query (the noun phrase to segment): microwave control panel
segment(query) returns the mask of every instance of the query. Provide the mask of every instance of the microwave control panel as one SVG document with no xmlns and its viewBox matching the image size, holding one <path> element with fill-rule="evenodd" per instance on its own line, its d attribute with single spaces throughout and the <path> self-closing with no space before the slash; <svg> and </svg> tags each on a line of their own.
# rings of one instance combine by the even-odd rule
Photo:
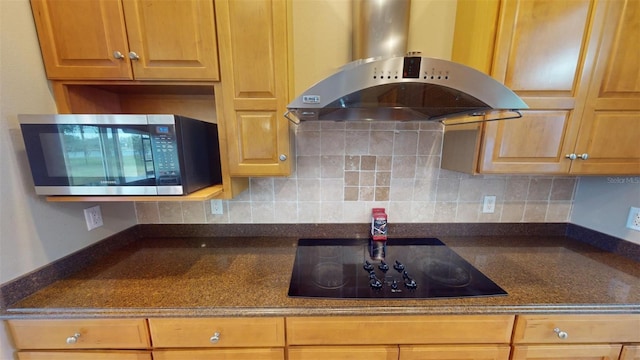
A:
<svg viewBox="0 0 640 360">
<path fill-rule="evenodd" d="M 178 157 L 178 150 L 174 125 L 150 125 L 150 129 L 155 168 L 156 180 L 157 185 L 180 185 L 180 171 Z"/>
</svg>

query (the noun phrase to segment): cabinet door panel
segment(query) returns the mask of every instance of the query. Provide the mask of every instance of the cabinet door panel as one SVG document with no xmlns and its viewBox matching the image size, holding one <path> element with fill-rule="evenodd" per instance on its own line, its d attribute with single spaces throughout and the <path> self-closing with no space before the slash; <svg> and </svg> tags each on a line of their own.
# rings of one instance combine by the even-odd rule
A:
<svg viewBox="0 0 640 360">
<path fill-rule="evenodd" d="M 607 8 L 600 53 L 597 59 L 596 66 L 586 103 L 584 115 L 576 146 L 576 152 L 589 154 L 589 159 L 585 161 L 574 161 L 570 172 L 577 174 L 640 174 L 640 148 L 638 144 L 640 133 L 640 68 L 638 62 L 638 43 L 640 43 L 640 1 L 611 1 L 602 4 Z"/>
<path fill-rule="evenodd" d="M 534 360 L 532 359 L 547 360 L 617 360 L 621 349 L 621 345 L 551 345 L 547 346 L 543 345 L 537 345 L 533 346 L 514 346 L 511 360 Z"/>
<path fill-rule="evenodd" d="M 510 352 L 510 347 L 506 345 L 481 345 L 477 346 L 460 345 L 456 346 L 400 346 L 400 360 L 508 360 Z"/>
<path fill-rule="evenodd" d="M 490 173 L 494 172 L 531 173 L 542 171 L 549 173 L 559 173 L 568 172 L 570 162 L 564 161 L 564 155 L 571 152 L 573 145 L 567 134 L 567 128 L 571 127 L 572 117 L 572 112 L 567 110 L 554 110 L 540 111 L 531 110 L 523 113 L 523 118 L 486 124 L 485 130 L 484 145 L 481 155 L 483 160 L 480 168 L 481 172 Z"/>
<path fill-rule="evenodd" d="M 197 80 L 210 81 L 219 79 L 218 70 L 218 61 L 213 2 L 205 0 L 129 0 L 123 2 L 129 41 L 130 50 L 138 54 L 140 59 L 132 61 L 134 75 L 137 80 L 156 79 Z"/>
<path fill-rule="evenodd" d="M 31 4 L 38 35 L 44 63 L 48 78 L 53 79 L 132 79 L 132 74 L 128 59 L 116 59 L 112 53 L 117 50 L 125 56 L 128 52 L 127 36 L 125 26 L 122 7 L 120 0 L 97 0 L 93 1 L 79 0 L 32 0 Z"/>
<path fill-rule="evenodd" d="M 323 360 L 327 359 L 338 360 L 398 360 L 399 350 L 397 346 L 311 346 L 294 346 L 288 348 L 288 360 Z"/>
<path fill-rule="evenodd" d="M 583 41 L 588 30 L 588 17 L 590 9 L 590 0 L 557 1 L 553 0 L 537 0 L 535 1 L 519 1 L 514 4 L 517 8 L 513 18 L 513 25 L 505 73 L 505 84 L 514 91 L 547 91 L 562 92 L 566 95 L 572 95 L 579 71 Z M 503 34 L 508 35 L 507 29 L 503 29 Z"/>
<path fill-rule="evenodd" d="M 292 163 L 289 121 L 284 116 L 288 99 L 288 32 L 287 25 L 288 1 L 259 0 L 220 0 L 215 2 L 220 48 L 220 68 L 223 86 L 223 100 L 224 114 L 218 117 L 226 120 L 221 124 L 227 137 L 229 153 L 229 173 L 233 176 L 275 176 L 289 175 Z"/>
</svg>

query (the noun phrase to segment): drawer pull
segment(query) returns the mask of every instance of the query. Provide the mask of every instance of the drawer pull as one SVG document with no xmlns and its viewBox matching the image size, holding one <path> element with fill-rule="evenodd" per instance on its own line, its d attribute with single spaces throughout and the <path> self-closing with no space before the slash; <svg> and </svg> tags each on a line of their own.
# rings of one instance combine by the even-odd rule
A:
<svg viewBox="0 0 640 360">
<path fill-rule="evenodd" d="M 215 332 L 211 338 L 210 337 L 210 342 L 213 344 L 215 344 L 219 342 L 220 338 L 220 334 L 219 332 Z"/>
<path fill-rule="evenodd" d="M 67 338 L 66 341 L 67 344 L 76 344 L 78 340 L 78 338 L 82 335 L 79 333 L 75 333 L 74 335 Z"/>
<path fill-rule="evenodd" d="M 568 338 L 568 333 L 558 328 L 555 328 L 553 331 L 557 334 L 558 338 L 563 339 L 563 340 Z"/>
</svg>

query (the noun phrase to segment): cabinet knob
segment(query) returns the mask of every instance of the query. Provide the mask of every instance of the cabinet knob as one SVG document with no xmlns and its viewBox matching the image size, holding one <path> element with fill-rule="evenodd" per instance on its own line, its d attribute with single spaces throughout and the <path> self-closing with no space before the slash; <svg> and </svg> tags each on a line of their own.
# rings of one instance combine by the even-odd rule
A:
<svg viewBox="0 0 640 360">
<path fill-rule="evenodd" d="M 585 153 L 577 155 L 578 158 L 583 160 L 587 160 L 589 156 L 588 155 L 587 153 Z"/>
<path fill-rule="evenodd" d="M 574 153 L 569 154 L 565 155 L 565 157 L 571 160 L 573 160 L 577 159 L 577 155 Z"/>
<path fill-rule="evenodd" d="M 557 334 L 558 338 L 563 339 L 563 340 L 568 338 L 568 333 L 558 328 L 553 329 L 553 331 Z"/>
<path fill-rule="evenodd" d="M 213 345 L 214 344 L 218 343 L 220 339 L 220 333 L 218 332 L 215 332 L 212 337 L 211 335 L 210 341 Z"/>
<path fill-rule="evenodd" d="M 281 161 L 283 161 L 287 160 L 287 155 L 283 154 L 282 153 L 279 157 L 280 162 Z"/>
<path fill-rule="evenodd" d="M 113 57 L 116 59 L 124 59 L 124 55 L 119 51 L 113 51 Z"/>
<path fill-rule="evenodd" d="M 139 60 L 139 56 L 136 52 L 130 51 L 128 55 L 131 60 Z"/>
<path fill-rule="evenodd" d="M 78 338 L 82 335 L 79 333 L 75 333 L 74 335 L 67 338 L 66 341 L 67 344 L 76 344 L 78 340 Z"/>
</svg>

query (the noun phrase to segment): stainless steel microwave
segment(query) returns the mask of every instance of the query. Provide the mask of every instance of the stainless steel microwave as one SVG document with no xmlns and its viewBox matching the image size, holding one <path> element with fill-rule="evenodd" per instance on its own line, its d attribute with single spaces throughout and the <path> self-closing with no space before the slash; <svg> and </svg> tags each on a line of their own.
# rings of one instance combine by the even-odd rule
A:
<svg viewBox="0 0 640 360">
<path fill-rule="evenodd" d="M 217 124 L 177 115 L 116 115 L 70 114 L 66 115 L 18 115 L 36 192 L 41 195 L 184 195 L 222 182 Z"/>
</svg>

